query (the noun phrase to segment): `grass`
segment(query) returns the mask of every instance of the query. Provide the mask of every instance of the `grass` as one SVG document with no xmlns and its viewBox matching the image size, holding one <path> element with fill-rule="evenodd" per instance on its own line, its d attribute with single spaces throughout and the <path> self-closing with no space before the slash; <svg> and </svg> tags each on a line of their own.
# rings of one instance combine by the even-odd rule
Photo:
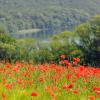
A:
<svg viewBox="0 0 100 100">
<path fill-rule="evenodd" d="M 66 65 L 63 66 L 63 64 L 59 65 L 59 66 L 55 64 L 50 64 L 36 65 L 26 64 L 19 62 L 18 62 L 15 64 L 9 64 L 11 63 L 4 64 L 0 63 L 0 100 L 100 100 L 100 68 L 95 68 L 82 66 L 77 64 L 77 66 L 71 63 L 67 61 L 67 63 L 65 60 Z"/>
</svg>

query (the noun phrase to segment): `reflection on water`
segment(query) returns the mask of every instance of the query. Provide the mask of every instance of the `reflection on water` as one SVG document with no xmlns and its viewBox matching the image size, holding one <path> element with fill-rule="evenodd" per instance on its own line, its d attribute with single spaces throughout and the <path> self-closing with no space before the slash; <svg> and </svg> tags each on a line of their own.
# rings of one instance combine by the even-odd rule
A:
<svg viewBox="0 0 100 100">
<path fill-rule="evenodd" d="M 11 35 L 17 38 L 33 38 L 46 39 L 50 37 L 55 34 L 59 33 L 65 30 L 66 29 L 42 29 L 41 31 L 32 33 L 20 34 L 16 33 L 18 34 L 14 34 L 14 33 Z"/>
</svg>

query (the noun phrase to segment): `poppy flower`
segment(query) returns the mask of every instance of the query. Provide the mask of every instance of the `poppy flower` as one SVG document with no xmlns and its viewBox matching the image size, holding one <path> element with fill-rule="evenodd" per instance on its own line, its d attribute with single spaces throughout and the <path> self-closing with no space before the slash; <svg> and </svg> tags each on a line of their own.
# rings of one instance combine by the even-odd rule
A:
<svg viewBox="0 0 100 100">
<path fill-rule="evenodd" d="M 74 60 L 73 64 L 76 65 L 79 63 L 75 61 Z"/>
<path fill-rule="evenodd" d="M 65 59 L 65 55 L 63 53 L 62 55 L 61 53 L 60 58 L 64 60 Z"/>
<path fill-rule="evenodd" d="M 33 97 L 35 97 L 39 95 L 35 92 L 32 92 L 31 95 Z"/>
<path fill-rule="evenodd" d="M 72 80 L 72 84 L 73 83 L 77 82 L 77 78 L 75 78 Z"/>
<path fill-rule="evenodd" d="M 95 97 L 94 96 L 90 96 L 89 99 L 90 100 L 95 100 Z"/>
<path fill-rule="evenodd" d="M 50 86 L 46 86 L 45 89 L 46 93 L 47 92 L 51 90 L 51 87 Z"/>
<path fill-rule="evenodd" d="M 73 57 L 74 61 L 79 62 L 80 62 L 80 58 L 74 58 Z"/>
<path fill-rule="evenodd" d="M 6 94 L 2 93 L 2 100 L 6 100 Z"/>
<path fill-rule="evenodd" d="M 23 82 L 23 80 L 22 79 L 18 79 L 18 84 L 22 84 Z"/>
<path fill-rule="evenodd" d="M 11 84 L 6 84 L 6 89 L 12 89 L 13 87 L 13 85 Z"/>
<path fill-rule="evenodd" d="M 66 74 L 66 78 L 69 79 L 72 77 L 72 74 Z"/>
<path fill-rule="evenodd" d="M 75 75 L 78 79 L 79 77 L 80 79 L 81 75 L 80 73 L 76 73 Z"/>
<path fill-rule="evenodd" d="M 73 84 L 69 84 L 67 85 L 66 83 L 64 86 L 63 84 L 63 89 L 67 90 L 73 88 Z"/>
<path fill-rule="evenodd" d="M 100 91 L 100 88 L 97 87 L 93 87 L 93 90 L 96 91 Z"/>
<path fill-rule="evenodd" d="M 81 66 L 79 67 L 80 71 L 82 71 L 86 68 L 83 66 Z"/>
<path fill-rule="evenodd" d="M 100 91 L 95 91 L 99 98 L 100 98 Z"/>
<path fill-rule="evenodd" d="M 69 84 L 68 87 L 69 89 L 73 88 L 73 84 Z"/>
<path fill-rule="evenodd" d="M 63 89 L 68 89 L 68 85 L 63 85 Z"/>
<path fill-rule="evenodd" d="M 74 95 L 75 94 L 79 94 L 79 91 L 77 90 L 73 90 Z"/>
</svg>

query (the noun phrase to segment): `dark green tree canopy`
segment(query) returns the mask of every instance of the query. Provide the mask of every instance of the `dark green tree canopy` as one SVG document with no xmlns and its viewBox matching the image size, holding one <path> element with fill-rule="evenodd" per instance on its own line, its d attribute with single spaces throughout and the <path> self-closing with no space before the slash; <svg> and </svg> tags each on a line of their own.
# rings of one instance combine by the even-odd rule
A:
<svg viewBox="0 0 100 100">
<path fill-rule="evenodd" d="M 92 63 L 92 61 L 94 65 L 100 65 L 100 15 L 98 15 L 94 17 L 89 21 L 88 22 L 77 27 L 76 32 L 79 36 L 80 38 L 80 44 L 78 45 L 82 51 L 83 51 L 85 55 L 84 58 L 85 56 L 85 61 L 88 63 Z"/>
</svg>

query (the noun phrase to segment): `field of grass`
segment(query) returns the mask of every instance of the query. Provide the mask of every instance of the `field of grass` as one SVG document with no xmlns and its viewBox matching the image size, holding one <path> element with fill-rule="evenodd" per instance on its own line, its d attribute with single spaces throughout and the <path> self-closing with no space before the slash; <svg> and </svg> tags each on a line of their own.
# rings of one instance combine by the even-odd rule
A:
<svg viewBox="0 0 100 100">
<path fill-rule="evenodd" d="M 63 56 L 62 54 L 60 63 L 59 65 L 55 64 L 49 64 L 37 65 L 27 64 L 20 62 L 16 62 L 16 64 L 12 64 L 8 63 L 6 64 L 0 63 L 0 100 L 100 100 L 100 68 L 95 68 L 88 66 L 86 67 L 78 64 L 78 62 L 81 60 L 78 58 L 73 58 L 73 62 L 71 64 L 68 60 L 64 60 L 64 54 Z"/>
</svg>

